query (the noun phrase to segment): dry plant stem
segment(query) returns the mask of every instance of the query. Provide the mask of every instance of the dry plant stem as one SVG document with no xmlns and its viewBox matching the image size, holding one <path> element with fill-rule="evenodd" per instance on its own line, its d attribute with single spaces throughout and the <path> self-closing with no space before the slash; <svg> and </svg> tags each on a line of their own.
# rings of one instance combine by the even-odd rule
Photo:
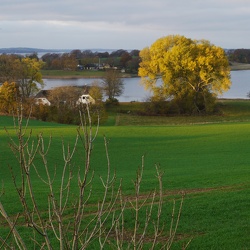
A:
<svg viewBox="0 0 250 250">
<path fill-rule="evenodd" d="M 63 249 L 64 240 L 64 233 L 65 229 L 63 227 L 62 217 L 67 204 L 68 204 L 69 194 L 70 193 L 71 181 L 73 177 L 71 168 L 70 164 L 73 156 L 75 152 L 77 143 L 78 141 L 78 135 L 75 140 L 75 144 L 71 152 L 70 147 L 68 144 L 67 150 L 67 154 L 65 151 L 64 141 L 62 146 L 63 150 L 63 153 L 64 165 L 61 180 L 60 190 L 59 199 L 59 206 L 57 209 L 57 205 L 55 199 L 52 199 L 53 202 L 54 212 L 56 214 L 59 227 L 60 243 L 60 249 Z M 66 172 L 68 168 L 69 170 L 68 178 L 66 180 Z"/>
<path fill-rule="evenodd" d="M 121 211 L 118 212 L 118 215 L 115 215 L 115 211 L 114 208 L 121 195 L 121 181 L 117 191 L 114 191 L 114 187 L 116 175 L 115 176 L 115 172 L 112 178 L 111 176 L 110 167 L 110 162 L 108 150 L 108 142 L 106 138 L 104 136 L 105 148 L 106 155 L 107 161 L 107 176 L 105 182 L 102 177 L 100 177 L 102 184 L 104 188 L 104 195 L 100 204 L 99 209 L 99 213 L 98 218 L 100 231 L 99 232 L 99 239 L 100 249 L 103 249 L 113 228 L 114 227 L 117 220 L 119 220 L 119 219 L 121 215 Z M 106 232 L 103 228 L 105 223 L 108 219 L 113 212 L 110 229 Z M 111 199 L 108 203 L 107 201 L 107 196 L 109 191 L 111 191 Z"/>
<path fill-rule="evenodd" d="M 0 245 L 0 249 L 3 249 L 1 248 L 6 247 L 6 242 L 8 238 L 9 238 L 11 234 L 13 234 L 15 241 L 19 249 L 26 249 L 25 243 L 23 242 L 22 237 L 21 237 L 16 229 L 16 222 L 19 216 L 19 214 L 18 214 L 16 219 L 13 223 L 9 217 L 8 216 L 1 202 L 0 203 L 0 212 L 1 214 L 5 219 L 9 225 L 10 229 L 10 232 L 8 236 L 7 236 L 5 240 L 2 240 L 0 239 L 2 241 L 2 245 Z M 12 248 L 10 247 L 9 247 L 10 249 Z"/>
<path fill-rule="evenodd" d="M 71 150 L 69 144 L 66 151 L 65 148 L 64 141 L 62 140 L 63 155 L 64 163 L 61 179 L 60 186 L 59 196 L 56 198 L 56 192 L 53 186 L 54 179 L 56 172 L 56 168 L 55 168 L 53 180 L 51 177 L 46 158 L 50 146 L 51 140 L 51 136 L 47 150 L 45 150 L 43 137 L 41 138 L 41 142 L 39 154 L 40 154 L 43 162 L 44 167 L 46 172 L 47 180 L 43 180 L 48 186 L 50 191 L 50 195 L 48 197 L 48 204 L 49 222 L 55 236 L 60 244 L 60 249 L 64 249 L 65 239 L 65 234 L 67 231 L 63 224 L 63 215 L 67 205 L 69 196 L 70 188 L 72 177 L 72 173 L 70 163 L 74 154 L 76 149 L 76 145 L 78 141 L 78 137 L 77 135 L 72 151 Z M 68 168 L 69 174 L 66 179 L 66 172 Z M 57 218 L 54 222 L 54 215 Z"/>
<path fill-rule="evenodd" d="M 172 218 L 171 223 L 169 236 L 169 240 L 166 245 L 167 249 L 170 249 L 172 245 L 174 238 L 176 234 L 180 219 L 181 215 L 182 207 L 183 206 L 184 194 L 182 194 L 182 199 L 181 197 L 180 205 L 178 209 L 178 212 L 176 220 L 175 221 L 174 217 L 176 213 L 175 208 L 176 210 L 176 203 L 174 199 L 174 202 L 172 212 Z M 175 222 L 175 226 L 174 224 Z"/>
<path fill-rule="evenodd" d="M 30 176 L 30 169 L 32 165 L 34 158 L 37 154 L 40 143 L 39 139 L 36 146 L 32 140 L 31 145 L 29 149 L 29 144 L 31 140 L 32 131 L 31 130 L 28 136 L 25 140 L 30 114 L 27 120 L 25 127 L 23 127 L 23 108 L 21 103 L 17 111 L 17 117 L 18 123 L 14 122 L 16 133 L 18 140 L 16 144 L 9 134 L 8 134 L 11 140 L 11 144 L 10 145 L 13 152 L 18 159 L 21 173 L 21 188 L 19 188 L 15 177 L 12 171 L 12 176 L 14 183 L 16 189 L 23 207 L 26 220 L 28 225 L 36 230 L 40 235 L 44 237 L 48 249 L 51 249 L 51 245 L 47 234 L 46 225 L 43 220 L 39 209 L 36 200 L 35 196 L 33 192 L 33 188 Z M 28 193 L 32 204 L 31 208 L 27 202 L 27 195 Z M 34 214 L 38 218 L 35 223 Z"/>
<path fill-rule="evenodd" d="M 88 132 L 87 120 L 86 122 L 86 117 L 82 118 L 82 114 L 80 111 L 81 125 L 81 126 L 79 130 L 78 129 L 78 134 L 84 146 L 85 154 L 85 163 L 83 177 L 81 177 L 81 173 L 79 170 L 78 177 L 78 182 L 79 190 L 78 203 L 76 208 L 74 226 L 73 240 L 72 249 L 77 249 L 79 248 L 78 244 L 79 240 L 79 232 L 83 215 L 84 207 L 84 200 L 85 192 L 87 187 L 90 183 L 87 180 L 90 170 L 90 157 L 92 149 L 92 132 L 91 119 L 89 116 L 89 130 Z M 80 132 L 83 132 L 83 136 L 81 136 Z"/>
<path fill-rule="evenodd" d="M 88 125 L 86 117 L 81 119 L 82 123 L 81 126 L 81 131 L 83 132 L 83 136 L 81 137 L 85 150 L 85 166 L 83 179 L 81 179 L 79 174 L 79 183 L 80 191 L 78 207 L 76 219 L 78 228 L 75 229 L 75 234 L 79 237 L 83 236 L 83 234 L 85 232 L 85 237 L 83 242 L 81 242 L 82 246 L 81 249 L 85 249 L 93 238 L 98 234 L 99 239 L 100 249 L 103 249 L 108 239 L 109 234 L 114 226 L 116 221 L 115 217 L 115 213 L 113 213 L 111 221 L 111 225 L 109 230 L 104 229 L 104 225 L 110 217 L 121 191 L 121 183 L 115 194 L 114 190 L 115 178 L 115 174 L 111 178 L 110 167 L 110 163 L 108 153 L 108 144 L 106 138 L 104 138 L 104 142 L 105 146 L 107 161 L 107 176 L 105 180 L 101 177 L 100 178 L 102 184 L 104 189 L 104 192 L 101 200 L 98 204 L 98 208 L 96 213 L 94 217 L 90 222 L 83 233 L 81 233 L 79 236 L 78 231 L 82 221 L 84 204 L 87 202 L 83 200 L 84 196 L 87 186 L 92 182 L 92 176 L 89 182 L 87 180 L 90 170 L 90 160 L 92 149 L 92 144 L 96 137 L 98 132 L 99 124 L 99 119 L 98 122 L 97 129 L 95 134 L 93 136 L 92 129 L 92 124 L 91 117 L 89 113 L 89 109 L 87 108 L 88 114 Z M 109 192 L 111 192 L 110 201 L 107 201 L 107 196 Z M 90 232 L 89 230 L 89 225 L 94 225 Z M 90 198 L 87 196 L 87 200 Z M 80 129 L 79 134 L 80 136 Z"/>
<path fill-rule="evenodd" d="M 157 214 L 157 218 L 155 222 L 154 223 L 154 237 L 151 249 L 154 249 L 157 243 L 157 241 L 159 237 L 162 233 L 164 228 L 164 224 L 160 230 L 160 221 L 162 213 L 163 197 L 163 192 L 162 179 L 163 173 L 159 171 L 159 168 L 156 164 L 156 178 L 158 179 L 159 187 L 159 196 L 158 194 L 159 200 L 157 205 L 158 207 Z"/>
<path fill-rule="evenodd" d="M 133 247 L 133 249 L 142 249 L 144 241 L 144 239 L 152 213 L 152 210 L 154 202 L 155 196 L 155 192 L 153 192 L 152 199 L 150 203 L 149 208 L 146 210 L 145 219 L 144 225 L 141 226 L 139 222 L 139 214 L 149 199 L 151 195 L 150 193 L 143 201 L 141 201 L 140 196 L 140 190 L 141 184 L 144 168 L 144 156 L 142 156 L 142 163 L 141 167 L 137 171 L 136 180 L 134 181 L 135 193 L 135 199 L 134 201 L 130 201 L 130 204 L 132 208 L 135 212 L 135 219 L 134 224 L 133 235 L 131 240 Z M 141 227 L 142 231 L 140 238 L 138 235 L 138 232 Z"/>
<path fill-rule="evenodd" d="M 124 211 L 126 207 L 126 203 L 123 197 L 121 192 L 119 197 L 120 201 L 120 208 L 119 208 L 121 212 L 119 218 L 118 217 L 115 226 L 116 244 L 117 249 L 121 250 L 122 248 L 123 250 L 124 238 Z"/>
</svg>

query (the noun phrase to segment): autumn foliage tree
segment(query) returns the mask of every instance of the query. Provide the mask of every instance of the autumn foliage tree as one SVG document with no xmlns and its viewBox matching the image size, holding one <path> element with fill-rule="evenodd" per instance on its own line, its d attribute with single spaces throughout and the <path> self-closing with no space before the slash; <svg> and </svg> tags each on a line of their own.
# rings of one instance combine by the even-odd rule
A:
<svg viewBox="0 0 250 250">
<path fill-rule="evenodd" d="M 178 35 L 171 35 L 159 39 L 149 47 L 143 49 L 140 53 L 141 61 L 138 75 L 142 77 L 142 82 L 146 88 L 152 90 L 155 99 L 160 99 L 171 100 L 171 103 L 177 105 L 179 113 L 192 113 L 209 112 L 213 111 L 216 97 L 229 89 L 231 84 L 229 63 L 226 55 L 223 49 L 212 44 L 208 41 L 204 40 L 194 40 Z"/>
<path fill-rule="evenodd" d="M 33 94 L 37 92 L 38 92 L 39 88 L 44 86 L 44 84 L 42 78 L 41 69 L 43 65 L 43 62 L 33 58 L 34 59 L 28 57 L 21 59 L 19 70 L 18 79 L 17 79 L 20 90 L 23 97 L 29 97 Z"/>
<path fill-rule="evenodd" d="M 17 86 L 15 82 L 8 83 L 6 80 L 0 88 L 0 111 L 8 114 L 12 112 L 13 108 L 15 108 L 17 103 L 17 99 L 19 95 L 19 91 Z"/>
<path fill-rule="evenodd" d="M 29 97 L 33 94 L 37 92 L 38 90 L 44 86 L 42 78 L 41 69 L 44 63 L 36 58 L 24 57 L 19 57 L 15 55 L 0 55 L 0 83 L 9 82 L 9 83 L 14 82 L 18 86 L 20 91 L 20 95 L 24 98 Z"/>
<path fill-rule="evenodd" d="M 89 95 L 93 98 L 95 99 L 96 103 L 100 103 L 98 104 L 102 103 L 103 97 L 103 95 L 101 85 L 96 79 L 95 81 L 93 81 L 89 90 Z"/>
<path fill-rule="evenodd" d="M 107 70 L 105 75 L 102 81 L 103 88 L 105 93 L 108 98 L 109 101 L 112 101 L 116 99 L 114 98 L 119 96 L 123 93 L 124 89 L 124 86 L 123 81 L 120 77 L 119 73 L 117 70 L 109 69 L 111 70 Z"/>
</svg>

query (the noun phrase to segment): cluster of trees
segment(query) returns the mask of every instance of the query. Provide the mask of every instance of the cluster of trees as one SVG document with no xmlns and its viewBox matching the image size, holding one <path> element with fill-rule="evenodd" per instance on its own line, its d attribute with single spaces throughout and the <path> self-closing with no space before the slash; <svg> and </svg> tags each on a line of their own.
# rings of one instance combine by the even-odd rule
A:
<svg viewBox="0 0 250 250">
<path fill-rule="evenodd" d="M 18 87 L 19 87 L 20 93 L 23 97 L 28 97 L 35 93 L 39 88 L 44 86 L 42 78 L 41 69 L 43 65 L 42 61 L 35 58 L 26 57 L 22 57 L 15 55 L 6 55 L 2 54 L 4 55 L 0 55 L 0 83 L 7 82 L 15 82 Z"/>
<path fill-rule="evenodd" d="M 43 69 L 71 70 L 83 69 L 85 68 L 94 67 L 97 69 L 102 69 L 106 67 L 116 68 L 123 69 L 127 72 L 132 73 L 137 73 L 140 61 L 139 56 L 139 50 L 133 50 L 129 52 L 127 50 L 119 49 L 121 50 L 114 51 L 110 53 L 106 52 L 93 52 L 90 50 L 83 50 L 85 51 L 77 50 L 73 50 L 69 53 L 57 54 L 59 53 L 48 53 L 40 57 L 45 64 Z"/>
<path fill-rule="evenodd" d="M 93 122 L 97 121 L 97 114 L 99 117 L 101 122 L 105 121 L 107 117 L 104 104 L 108 105 L 113 104 L 111 105 L 118 104 L 118 100 L 114 97 L 121 95 L 124 89 L 123 80 L 119 76 L 119 72 L 116 70 L 107 70 L 104 78 L 100 81 L 97 80 L 92 82 L 91 86 L 76 87 L 74 86 L 68 86 L 53 88 L 52 90 L 46 91 L 47 95 L 46 96 L 52 105 L 48 106 L 40 104 L 35 106 L 34 112 L 34 116 L 39 119 L 45 121 L 52 121 L 61 123 L 72 124 L 79 124 L 79 109 L 81 110 L 86 108 L 86 104 L 78 105 L 77 101 L 82 94 L 88 94 L 95 100 L 95 104 L 88 105 L 93 117 Z M 103 101 L 103 95 L 107 96 L 107 99 L 105 103 Z"/>
<path fill-rule="evenodd" d="M 91 109 L 95 114 L 98 109 L 102 119 L 105 119 L 105 114 L 103 102 L 103 98 L 104 94 L 108 98 L 107 103 L 117 103 L 116 97 L 122 94 L 124 88 L 122 79 L 120 78 L 119 71 L 111 69 L 107 70 L 105 75 L 101 82 L 94 81 L 91 87 L 82 88 L 70 87 L 59 87 L 49 91 L 47 98 L 52 104 L 51 106 L 36 103 L 36 94 L 44 85 L 42 79 L 41 69 L 44 64 L 42 61 L 32 56 L 21 57 L 16 55 L 4 55 L 0 55 L 0 112 L 6 114 L 10 114 L 16 107 L 21 100 L 25 109 L 28 110 L 29 106 L 33 105 L 33 116 L 44 121 L 53 121 L 63 123 L 70 123 L 79 124 L 79 118 L 78 111 L 84 107 L 76 106 L 76 102 L 82 94 L 90 94 L 95 100 L 95 105 L 92 105 Z M 29 115 L 25 112 L 24 110 L 24 115 Z"/>
<path fill-rule="evenodd" d="M 234 62 L 243 63 L 250 63 L 250 49 L 237 49 L 233 50 L 230 50 L 227 52 L 229 60 Z"/>
<path fill-rule="evenodd" d="M 0 82 L 2 85 L 0 89 L 0 110 L 3 112 L 8 113 L 12 110 L 15 105 L 17 100 L 21 98 L 24 100 L 35 94 L 38 90 L 44 86 L 42 78 L 41 69 L 43 65 L 43 62 L 35 58 L 26 57 L 22 57 L 15 55 L 4 55 L 0 55 Z"/>
<path fill-rule="evenodd" d="M 40 92 L 52 105 L 45 105 L 41 103 L 38 105 L 33 105 L 33 116 L 38 119 L 44 121 L 51 121 L 66 124 L 75 124 L 79 125 L 80 123 L 79 111 L 83 111 L 87 108 L 87 104 L 77 104 L 77 101 L 82 94 L 88 94 L 95 99 L 95 104 L 89 104 L 88 107 L 92 115 L 92 121 L 93 123 L 97 122 L 98 116 L 101 122 L 106 121 L 106 114 L 103 102 L 103 93 L 100 82 L 94 81 L 91 86 L 75 87 L 77 86 L 69 86 L 57 87 L 50 90 L 44 90 Z"/>
</svg>

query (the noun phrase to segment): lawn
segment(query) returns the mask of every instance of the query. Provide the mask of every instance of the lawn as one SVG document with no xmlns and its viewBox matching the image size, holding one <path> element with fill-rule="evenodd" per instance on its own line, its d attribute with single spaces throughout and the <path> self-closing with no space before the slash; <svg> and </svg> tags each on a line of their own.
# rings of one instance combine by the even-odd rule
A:
<svg viewBox="0 0 250 250">
<path fill-rule="evenodd" d="M 135 178 L 136 170 L 141 164 L 141 157 L 145 154 L 145 168 L 141 193 L 147 193 L 153 190 L 157 183 L 155 176 L 155 164 L 159 165 L 164 174 L 163 178 L 164 192 L 167 200 L 164 206 L 164 218 L 170 221 L 170 212 L 172 205 L 172 198 L 179 199 L 181 190 L 186 193 L 179 227 L 177 232 L 178 238 L 174 245 L 173 249 L 180 249 L 182 242 L 192 238 L 189 249 L 250 249 L 250 225 L 249 221 L 250 215 L 250 201 L 249 197 L 250 185 L 250 156 L 249 152 L 250 144 L 250 104 L 246 101 L 225 101 L 221 104 L 224 112 L 218 116 L 184 117 L 159 117 L 157 121 L 151 117 L 145 117 L 141 119 L 132 114 L 125 112 L 133 108 L 130 104 L 118 108 L 124 112 L 118 113 L 113 109 L 112 117 L 105 126 L 101 126 L 94 144 L 94 148 L 92 156 L 92 167 L 95 171 L 94 188 L 92 202 L 95 203 L 102 195 L 98 176 L 106 174 L 106 159 L 103 140 L 104 134 L 109 140 L 109 154 L 112 169 L 116 169 L 117 179 L 122 178 L 123 192 L 129 196 L 133 191 L 133 184 L 131 180 Z M 53 123 L 47 123 L 31 120 L 30 127 L 35 138 L 38 133 L 42 132 L 46 142 L 50 134 L 53 134 L 52 144 L 48 158 L 51 167 L 56 163 L 59 168 L 62 161 L 61 138 L 72 146 L 76 133 L 76 126 L 61 125 Z M 0 121 L 1 126 L 0 135 L 0 175 L 4 181 L 5 193 L 1 199 L 11 213 L 17 212 L 15 196 L 11 189 L 11 180 L 8 165 L 16 169 L 16 161 L 7 145 L 8 139 L 2 127 L 6 126 L 11 134 L 15 133 L 12 127 L 12 118 L 1 116 Z M 76 165 L 81 163 L 82 150 L 80 144 L 74 158 Z M 47 195 L 46 190 L 40 189 L 38 184 L 39 195 Z M 34 184 L 40 181 L 34 179 Z"/>
</svg>

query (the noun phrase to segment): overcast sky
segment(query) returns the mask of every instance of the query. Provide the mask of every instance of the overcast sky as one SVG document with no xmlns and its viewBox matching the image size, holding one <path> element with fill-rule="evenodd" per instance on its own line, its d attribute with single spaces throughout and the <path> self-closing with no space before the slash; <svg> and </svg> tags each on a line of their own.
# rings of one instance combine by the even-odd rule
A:
<svg viewBox="0 0 250 250">
<path fill-rule="evenodd" d="M 50 49 L 92 49 L 96 48 L 111 49 L 141 49 L 150 45 L 160 37 L 176 34 L 182 35 L 194 39 L 205 39 L 218 46 L 225 48 L 250 48 L 250 0 L 87 0 L 0 0 L 0 48 L 19 47 L 26 47 Z"/>
</svg>

